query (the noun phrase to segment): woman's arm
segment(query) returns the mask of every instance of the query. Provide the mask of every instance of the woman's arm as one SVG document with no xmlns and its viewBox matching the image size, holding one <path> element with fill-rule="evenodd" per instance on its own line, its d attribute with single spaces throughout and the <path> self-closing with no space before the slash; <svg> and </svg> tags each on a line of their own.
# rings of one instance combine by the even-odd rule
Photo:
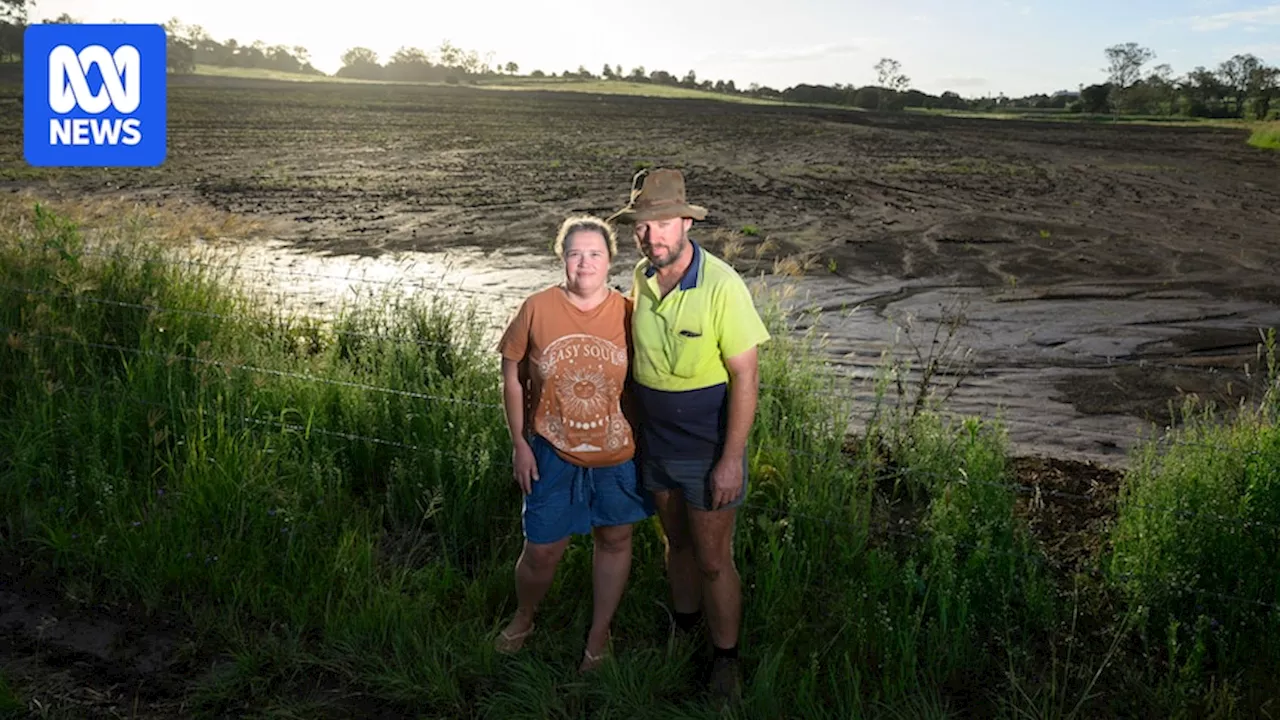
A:
<svg viewBox="0 0 1280 720">
<path fill-rule="evenodd" d="M 520 363 L 503 357 L 502 365 L 504 408 L 508 427 L 513 447 L 512 462 L 515 480 L 527 496 L 531 491 L 533 482 L 539 479 L 536 464 L 532 450 L 525 436 L 525 422 L 524 391 L 520 376 Z"/>
</svg>

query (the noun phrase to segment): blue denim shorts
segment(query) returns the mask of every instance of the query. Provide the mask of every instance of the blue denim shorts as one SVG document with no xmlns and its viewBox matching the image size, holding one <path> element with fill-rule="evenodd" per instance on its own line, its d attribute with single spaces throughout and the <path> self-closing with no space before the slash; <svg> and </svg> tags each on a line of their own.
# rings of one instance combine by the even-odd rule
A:
<svg viewBox="0 0 1280 720">
<path fill-rule="evenodd" d="M 631 524 L 652 517 L 655 511 L 652 495 L 640 488 L 634 460 L 603 468 L 586 468 L 569 463 L 559 456 L 551 444 L 536 434 L 530 442 L 540 478 L 532 483 L 531 492 L 524 498 L 522 514 L 523 531 L 526 539 L 535 544 L 553 543 L 573 534 L 589 535 L 594 527 Z"/>
</svg>

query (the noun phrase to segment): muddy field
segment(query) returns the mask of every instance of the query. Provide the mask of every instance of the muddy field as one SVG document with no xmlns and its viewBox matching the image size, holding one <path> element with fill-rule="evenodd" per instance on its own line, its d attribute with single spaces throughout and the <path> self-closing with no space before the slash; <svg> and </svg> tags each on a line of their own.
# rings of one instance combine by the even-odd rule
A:
<svg viewBox="0 0 1280 720">
<path fill-rule="evenodd" d="M 271 268 L 309 266 L 338 272 L 405 251 L 511 302 L 557 273 L 547 248 L 560 219 L 573 212 L 611 213 L 625 201 L 633 172 L 645 163 L 683 168 L 692 200 L 711 210 L 693 235 L 749 273 L 794 286 L 800 303 L 825 310 L 817 321 L 839 368 L 864 377 L 887 348 L 911 354 L 911 342 L 930 348 L 936 324 L 958 328 L 951 348 L 971 352 L 951 399 L 952 410 L 1006 418 L 1017 451 L 1116 464 L 1147 423 L 1168 424 L 1170 403 L 1190 393 L 1232 405 L 1257 386 L 1259 328 L 1280 325 L 1280 154 L 1248 147 L 1241 129 L 1027 122 L 583 94 L 386 85 L 309 84 L 203 78 L 172 79 L 168 161 L 157 170 L 36 171 L 22 163 L 19 87 L 0 88 L 0 186 L 8 190 L 127 198 L 212 207 L 261 220 L 264 235 L 241 246 L 249 263 Z M 306 285 L 294 277 L 267 274 L 266 286 L 289 293 Z M 626 246 L 617 282 L 626 287 L 635 249 Z"/>
</svg>

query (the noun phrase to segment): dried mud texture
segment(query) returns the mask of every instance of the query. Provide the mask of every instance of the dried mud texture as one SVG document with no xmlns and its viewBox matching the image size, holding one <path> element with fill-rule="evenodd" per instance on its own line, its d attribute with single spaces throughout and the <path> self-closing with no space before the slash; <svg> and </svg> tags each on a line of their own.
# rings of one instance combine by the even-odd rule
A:
<svg viewBox="0 0 1280 720">
<path fill-rule="evenodd" d="M 171 79 L 169 160 L 158 169 L 94 171 L 13 171 L 6 184 L 13 190 L 190 202 L 252 217 L 282 246 L 333 258 L 377 256 L 396 251 L 475 251 L 491 269 L 556 274 L 548 246 L 560 221 L 570 213 L 610 214 L 625 202 L 634 171 L 648 164 L 683 168 L 690 198 L 711 212 L 693 234 L 748 274 L 764 273 L 825 313 L 815 324 L 828 338 L 834 363 L 865 376 L 885 351 L 902 351 L 901 328 L 913 321 L 917 340 L 959 316 L 955 339 L 972 351 L 951 404 L 956 411 L 1006 417 L 1016 450 L 1121 465 L 1138 433 L 1178 421 L 1174 407 L 1190 395 L 1232 405 L 1257 395 L 1259 328 L 1280 326 L 1280 154 L 1247 146 L 1244 129 L 1002 120 L 555 92 L 516 92 L 463 87 L 292 83 L 191 77 Z M 21 125 L 13 88 L 0 88 L 1 128 Z M 21 157 L 20 132 L 4 132 L 0 159 Z M 637 255 L 624 236 L 619 279 Z"/>
<path fill-rule="evenodd" d="M 32 717 L 101 718 L 176 718 L 190 715 L 184 698 L 194 669 L 181 655 L 182 641 L 179 632 L 172 626 L 137 613 L 69 601 L 54 590 L 57 584 L 6 571 L 0 581 L 0 670 Z"/>
</svg>

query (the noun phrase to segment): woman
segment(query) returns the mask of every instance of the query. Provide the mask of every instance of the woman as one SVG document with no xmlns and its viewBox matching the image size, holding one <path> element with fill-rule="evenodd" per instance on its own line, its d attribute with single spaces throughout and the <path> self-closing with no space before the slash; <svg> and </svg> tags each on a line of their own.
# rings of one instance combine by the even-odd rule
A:
<svg viewBox="0 0 1280 720">
<path fill-rule="evenodd" d="M 652 499 L 639 488 L 634 462 L 635 446 L 632 424 L 624 414 L 624 393 L 629 371 L 631 300 L 607 286 L 611 261 L 618 251 L 613 228 L 594 216 L 566 218 L 555 240 L 555 251 L 564 263 L 565 281 L 527 297 L 500 341 L 505 410 L 513 446 L 514 479 L 524 493 L 522 520 L 525 542 L 515 573 L 519 609 L 495 642 L 498 652 L 509 653 L 519 650 L 533 630 L 537 607 L 547 592 L 571 534 L 593 535 L 593 618 L 580 671 L 591 671 L 606 658 L 610 624 L 628 579 L 631 562 L 632 524 L 654 515 Z"/>
</svg>

